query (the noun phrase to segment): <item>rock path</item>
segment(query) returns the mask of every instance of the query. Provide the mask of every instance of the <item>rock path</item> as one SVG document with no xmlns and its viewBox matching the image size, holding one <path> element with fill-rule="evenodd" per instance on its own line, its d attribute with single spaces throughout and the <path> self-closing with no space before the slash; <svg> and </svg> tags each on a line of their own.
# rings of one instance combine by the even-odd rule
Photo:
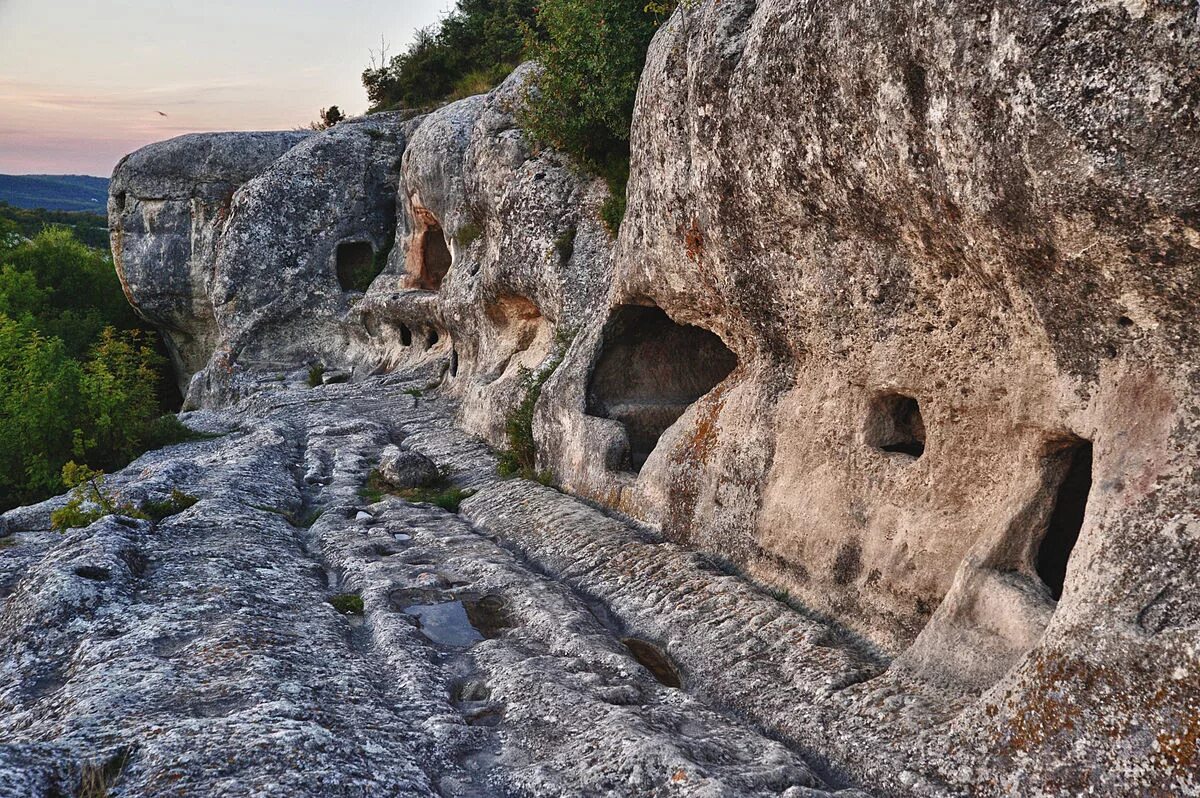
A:
<svg viewBox="0 0 1200 798">
<path fill-rule="evenodd" d="M 259 394 L 228 411 L 191 413 L 188 424 L 222 435 L 149 453 L 111 479 L 112 486 L 135 501 L 181 489 L 200 498 L 195 506 L 156 524 L 111 517 L 63 535 L 49 531 L 49 513 L 62 499 L 8 513 L 0 560 L 0 796 L 79 795 L 81 779 L 107 782 L 112 796 L 722 796 L 812 796 L 843 788 L 856 778 L 829 739 L 849 726 L 837 717 L 887 665 L 877 654 L 685 549 L 546 487 L 496 478 L 492 454 L 450 424 L 453 408 L 439 398 L 403 394 L 417 382 L 386 376 L 359 384 Z M 371 504 L 361 490 L 382 449 L 393 442 L 431 456 L 456 485 L 479 490 L 457 513 L 392 497 Z M 363 614 L 341 615 L 328 600 L 343 593 L 362 597 Z M 889 722 L 933 711 L 899 702 Z"/>
</svg>

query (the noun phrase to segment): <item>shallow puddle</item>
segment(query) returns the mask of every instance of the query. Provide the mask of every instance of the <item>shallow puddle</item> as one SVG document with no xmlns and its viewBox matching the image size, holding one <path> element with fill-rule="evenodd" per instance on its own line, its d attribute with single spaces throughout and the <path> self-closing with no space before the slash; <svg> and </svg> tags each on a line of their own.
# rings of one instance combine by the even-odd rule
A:
<svg viewBox="0 0 1200 798">
<path fill-rule="evenodd" d="M 658 646 L 638 638 L 626 637 L 621 641 L 637 661 L 650 671 L 657 681 L 666 686 L 674 688 L 681 688 L 682 681 L 678 671 L 668 657 Z"/>
<path fill-rule="evenodd" d="M 491 638 L 499 636 L 504 630 L 512 628 L 515 624 L 507 610 L 507 606 L 501 597 L 494 595 L 486 595 L 476 599 L 464 599 L 464 607 L 470 622 L 484 637 Z"/>
<path fill-rule="evenodd" d="M 495 595 L 480 596 L 476 593 L 424 588 L 393 590 L 389 598 L 392 608 L 416 618 L 423 634 L 434 643 L 451 647 L 466 648 L 484 639 L 497 637 L 505 630 L 514 627 L 503 598 Z"/>
<path fill-rule="evenodd" d="M 452 647 L 468 647 L 484 639 L 483 635 L 471 624 L 463 602 L 456 600 L 434 604 L 417 604 L 405 608 L 404 612 L 417 618 L 422 633 L 434 643 Z"/>
</svg>

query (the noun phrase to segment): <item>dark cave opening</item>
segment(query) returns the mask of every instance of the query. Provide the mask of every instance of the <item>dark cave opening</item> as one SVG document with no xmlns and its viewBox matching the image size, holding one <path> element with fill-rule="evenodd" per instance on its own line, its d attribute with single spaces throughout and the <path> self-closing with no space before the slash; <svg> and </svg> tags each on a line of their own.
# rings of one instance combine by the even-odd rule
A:
<svg viewBox="0 0 1200 798">
<path fill-rule="evenodd" d="M 629 448 L 621 465 L 621 469 L 638 472 L 654 450 L 662 434 L 683 415 L 688 407 L 723 381 L 737 365 L 737 359 L 717 335 L 698 327 L 678 324 L 657 307 L 627 305 L 616 308 L 604 330 L 601 354 L 589 378 L 586 414 L 619 421 L 624 426 Z"/>
<path fill-rule="evenodd" d="M 871 404 L 865 432 L 868 444 L 883 451 L 903 454 L 919 459 L 925 451 L 926 431 L 918 400 L 910 396 L 897 393 L 888 393 L 876 397 Z"/>
<path fill-rule="evenodd" d="M 435 291 L 440 290 L 441 285 L 452 264 L 452 256 L 442 229 L 438 224 L 432 223 L 421 236 L 420 249 L 420 269 L 417 281 L 417 288 Z"/>
<path fill-rule="evenodd" d="M 1066 455 L 1070 460 L 1058 489 L 1054 507 L 1036 555 L 1036 569 L 1039 576 L 1049 589 L 1055 601 L 1060 599 L 1063 591 L 1069 558 L 1077 542 L 1083 523 L 1092 482 L 1093 448 L 1090 441 L 1080 441 L 1070 448 Z"/>
<path fill-rule="evenodd" d="M 339 244 L 336 251 L 336 268 L 338 281 L 343 290 L 365 292 L 376 275 L 374 249 L 370 242 L 363 241 L 352 241 Z"/>
<path fill-rule="evenodd" d="M 401 343 L 403 347 L 409 347 L 412 343 L 412 333 L 409 327 L 401 322 L 399 327 Z"/>
</svg>

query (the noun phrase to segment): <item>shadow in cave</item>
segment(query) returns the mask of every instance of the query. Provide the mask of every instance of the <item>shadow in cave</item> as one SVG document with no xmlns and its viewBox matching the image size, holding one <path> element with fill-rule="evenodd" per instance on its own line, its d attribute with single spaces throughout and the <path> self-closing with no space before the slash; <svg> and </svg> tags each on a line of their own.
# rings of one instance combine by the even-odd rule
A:
<svg viewBox="0 0 1200 798">
<path fill-rule="evenodd" d="M 677 324 L 657 307 L 626 305 L 615 309 L 604 331 L 601 353 L 589 379 L 586 411 L 588 415 L 612 419 L 621 423 L 627 436 L 628 450 L 621 464 L 623 470 L 638 472 L 651 454 L 664 431 L 677 421 L 687 408 L 725 379 L 737 364 L 736 357 L 715 334 L 698 327 Z"/>
</svg>

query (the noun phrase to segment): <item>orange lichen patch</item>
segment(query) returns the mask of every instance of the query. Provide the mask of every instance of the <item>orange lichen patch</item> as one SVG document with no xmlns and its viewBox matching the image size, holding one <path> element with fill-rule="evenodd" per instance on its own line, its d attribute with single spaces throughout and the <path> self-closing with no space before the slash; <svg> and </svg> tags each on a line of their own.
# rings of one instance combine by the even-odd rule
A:
<svg viewBox="0 0 1200 798">
<path fill-rule="evenodd" d="M 676 783 L 683 782 L 687 781 L 688 777 L 686 773 L 683 769 L 678 769 L 673 773 L 671 777 L 671 781 Z"/>
<path fill-rule="evenodd" d="M 1194 772 L 1200 762 L 1198 758 L 1198 746 L 1200 746 L 1200 719 L 1194 715 L 1186 719 L 1184 728 L 1179 731 L 1160 731 L 1155 742 L 1157 751 L 1152 759 L 1165 768 L 1176 771 L 1181 775 L 1186 772 Z"/>
<path fill-rule="evenodd" d="M 695 261 L 699 261 L 704 251 L 704 237 L 697 221 L 693 219 L 690 226 L 684 233 L 684 240 L 685 246 L 689 260 Z"/>
<path fill-rule="evenodd" d="M 1113 741 L 1132 739 L 1150 722 L 1156 727 L 1153 748 L 1146 753 L 1148 771 L 1154 774 L 1152 781 L 1144 785 L 1146 795 L 1175 795 L 1175 786 L 1191 780 L 1200 769 L 1200 672 L 1182 666 L 1169 679 L 1143 669 L 1135 663 L 1115 666 L 1098 665 L 1056 652 L 1038 653 L 1028 672 L 1031 678 L 1020 696 L 1006 700 L 1010 720 L 998 729 L 997 752 L 1006 756 L 1049 753 L 1082 738 L 1106 738 Z M 1091 699 L 1103 695 L 1102 703 Z M 1069 755 L 1069 747 L 1059 753 Z"/>
<path fill-rule="evenodd" d="M 724 396 L 732 381 L 727 379 L 716 387 L 698 410 L 696 423 L 682 448 L 683 459 L 697 464 L 706 465 L 712 452 L 716 447 L 719 435 L 718 419 L 724 406 Z"/>
</svg>

